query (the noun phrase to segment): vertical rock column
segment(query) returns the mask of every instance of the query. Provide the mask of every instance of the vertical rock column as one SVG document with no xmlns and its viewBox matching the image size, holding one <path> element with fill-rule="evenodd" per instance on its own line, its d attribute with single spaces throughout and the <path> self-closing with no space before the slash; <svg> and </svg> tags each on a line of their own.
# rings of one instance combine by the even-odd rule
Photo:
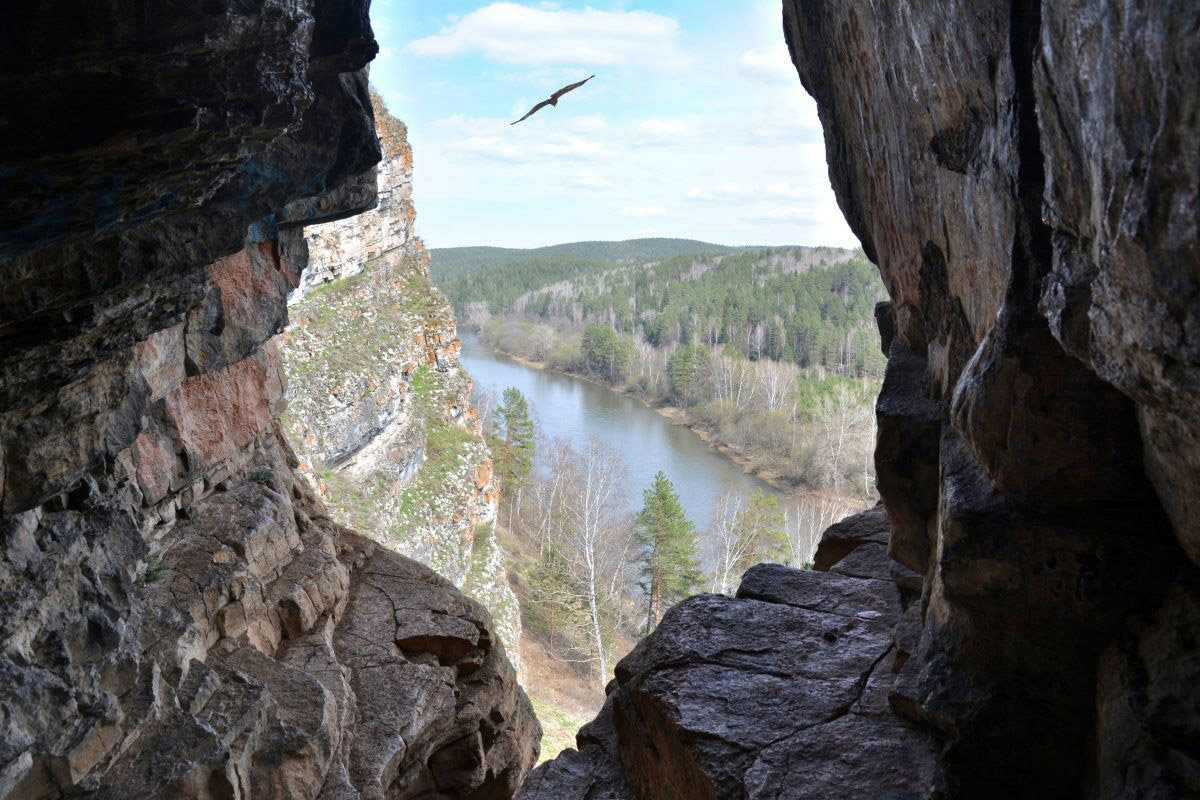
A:
<svg viewBox="0 0 1200 800">
<path fill-rule="evenodd" d="M 1166 345 L 1146 314 L 1148 295 L 1174 298 L 1161 311 L 1183 321 L 1194 299 L 1195 219 L 1165 211 L 1196 186 L 1196 133 L 1187 116 L 1197 103 L 1197 86 L 1169 78 L 1196 54 L 1195 12 L 1161 6 L 1131 21 L 1098 3 L 1046 4 L 1023 0 L 986 7 L 956 2 L 937 10 L 840 0 L 801 3 L 785 2 L 785 31 L 802 81 L 817 102 L 826 136 L 831 178 L 844 212 L 889 286 L 896 329 L 878 410 L 880 491 L 893 522 L 890 551 L 924 577 L 922 637 L 893 698 L 896 707 L 945 738 L 948 787 L 954 797 L 1138 796 L 1151 782 L 1195 792 L 1195 757 L 1177 752 L 1149 695 L 1197 696 L 1177 644 L 1173 664 L 1156 663 L 1147 678 L 1111 676 L 1130 627 L 1149 617 L 1184 622 L 1196 571 L 1183 552 L 1198 521 L 1187 517 L 1193 437 L 1176 422 L 1198 390 L 1187 376 L 1196 362 L 1184 346 Z M 1127 158 L 1136 120 L 1156 120 L 1155 146 Z M 1200 723 L 1191 713 L 1176 721 L 1187 731 Z M 1154 433 L 1178 428 L 1168 446 Z M 1111 234 L 1123 249 L 1099 241 Z M 1153 274 L 1135 265 L 1154 262 Z"/>
</svg>

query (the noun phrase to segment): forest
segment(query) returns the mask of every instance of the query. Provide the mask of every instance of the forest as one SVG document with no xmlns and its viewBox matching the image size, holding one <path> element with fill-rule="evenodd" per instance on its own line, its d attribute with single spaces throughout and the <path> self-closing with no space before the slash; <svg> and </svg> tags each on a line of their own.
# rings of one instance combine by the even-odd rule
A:
<svg viewBox="0 0 1200 800">
<path fill-rule="evenodd" d="M 463 320 L 478 328 L 486 318 L 499 315 L 543 321 L 559 329 L 601 323 L 660 348 L 687 345 L 717 347 L 752 360 L 769 359 L 806 367 L 823 367 L 848 377 L 881 377 L 884 362 L 873 317 L 874 305 L 886 296 L 876 270 L 860 252 L 823 248 L 787 247 L 677 255 L 659 259 L 605 261 L 579 254 L 594 252 L 583 247 L 569 255 L 528 255 L 453 273 L 434 253 L 433 274 Z"/>
<path fill-rule="evenodd" d="M 760 561 L 808 565 L 820 533 L 837 519 L 876 502 L 873 448 L 875 433 L 874 402 L 885 365 L 873 314 L 885 292 L 875 270 L 859 252 L 826 248 L 723 248 L 675 239 L 622 243 L 580 243 L 533 251 L 468 248 L 433 253 L 433 275 L 454 306 L 461 323 L 498 351 L 633 395 L 679 424 L 686 424 L 742 467 L 786 492 L 782 498 L 760 491 L 727 490 L 691 524 L 669 479 L 660 473 L 648 486 L 631 486 L 621 453 L 595 440 L 571 443 L 538 435 L 525 398 L 513 387 L 499 397 L 478 386 L 473 399 L 490 434 L 503 505 L 495 531 L 511 559 L 526 632 L 538 643 L 529 663 L 568 664 L 580 685 L 597 694 L 611 675 L 612 666 L 674 602 L 699 591 L 732 593 L 746 568 Z"/>
<path fill-rule="evenodd" d="M 622 241 L 590 241 L 559 244 L 530 249 L 522 249 L 480 246 L 430 249 L 432 271 L 440 278 L 451 277 L 483 268 L 492 268 L 508 263 L 530 260 L 542 260 L 547 261 L 581 259 L 589 262 L 630 263 L 658 260 L 679 256 L 735 252 L 739 250 L 760 248 L 737 248 L 688 239 L 670 238 L 642 238 Z"/>
<path fill-rule="evenodd" d="M 550 662 L 566 665 L 593 694 L 599 695 L 610 677 L 613 664 L 658 623 L 666 609 L 696 592 L 733 593 L 746 568 L 768 560 L 808 568 L 822 530 L 851 509 L 829 496 L 785 500 L 759 490 L 728 490 L 715 501 L 707 524 L 695 527 L 686 515 L 674 485 L 661 470 L 645 487 L 631 487 L 621 453 L 595 439 L 573 445 L 562 439 L 540 436 L 527 399 L 513 386 L 498 397 L 483 394 L 478 399 L 484 429 L 489 438 L 502 493 L 498 529 L 513 565 L 526 633 Z M 630 494 L 641 490 L 640 510 L 630 514 Z"/>
<path fill-rule="evenodd" d="M 874 495 L 871 443 L 874 436 L 873 405 L 885 361 L 874 319 L 874 308 L 885 292 L 875 269 L 860 252 L 830 248 L 783 247 L 657 256 L 671 240 L 641 240 L 652 243 L 639 253 L 636 242 L 559 245 L 552 256 L 540 251 L 502 251 L 523 256 L 492 264 L 484 254 L 475 269 L 448 276 L 445 271 L 465 263 L 461 250 L 440 266 L 434 251 L 434 274 L 464 323 L 500 351 L 596 381 L 635 396 L 691 427 L 763 478 L 785 488 L 831 492 L 861 501 Z M 620 245 L 625 261 L 590 259 L 605 252 L 598 245 Z M 465 248 L 475 254 L 496 248 Z"/>
</svg>

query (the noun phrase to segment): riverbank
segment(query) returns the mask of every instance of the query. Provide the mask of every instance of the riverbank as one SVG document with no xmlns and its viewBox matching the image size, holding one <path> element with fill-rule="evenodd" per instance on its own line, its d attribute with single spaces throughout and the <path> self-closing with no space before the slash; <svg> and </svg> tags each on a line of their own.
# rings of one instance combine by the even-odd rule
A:
<svg viewBox="0 0 1200 800">
<path fill-rule="evenodd" d="M 628 387 L 617 387 L 583 373 L 558 367 L 505 350 L 485 342 L 492 350 L 528 368 L 553 372 L 584 381 L 635 400 L 661 416 L 669 422 L 692 431 L 710 448 L 737 466 L 745 474 L 766 483 L 785 495 L 800 496 L 816 493 L 816 490 L 809 490 L 775 471 L 755 465 L 753 457 L 742 448 L 732 444 L 718 441 L 716 430 L 684 409 L 673 405 L 652 403 Z"/>
</svg>

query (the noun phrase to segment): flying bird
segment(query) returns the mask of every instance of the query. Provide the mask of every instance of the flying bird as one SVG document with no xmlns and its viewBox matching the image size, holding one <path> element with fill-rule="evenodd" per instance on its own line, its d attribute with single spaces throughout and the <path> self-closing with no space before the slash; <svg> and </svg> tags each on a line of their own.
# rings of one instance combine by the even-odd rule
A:
<svg viewBox="0 0 1200 800">
<path fill-rule="evenodd" d="M 548 99 L 540 102 L 521 118 L 509 125 L 514 125 L 528 118 L 543 108 L 549 105 L 557 106 L 558 101 L 562 96 L 571 91 L 578 88 L 596 76 L 592 75 L 581 81 L 566 86 L 553 93 Z"/>
</svg>

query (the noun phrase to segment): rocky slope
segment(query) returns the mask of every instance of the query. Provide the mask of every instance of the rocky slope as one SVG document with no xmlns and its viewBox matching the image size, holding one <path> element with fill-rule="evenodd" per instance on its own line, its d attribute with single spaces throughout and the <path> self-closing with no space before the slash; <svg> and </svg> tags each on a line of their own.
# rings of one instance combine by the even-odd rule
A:
<svg viewBox="0 0 1200 800">
<path fill-rule="evenodd" d="M 390 115 L 376 94 L 372 102 L 384 156 L 377 170 L 378 205 L 358 216 L 305 228 L 310 265 L 290 299 L 290 324 L 281 341 L 289 382 L 285 427 L 301 460 L 302 470 L 340 523 L 357 528 L 390 548 L 432 567 L 487 607 L 511 660 L 518 662 L 521 626 L 519 605 L 508 584 L 503 555 L 490 536 L 498 502 L 490 453 L 481 436 L 477 416 L 470 402 L 471 382 L 457 361 L 460 347 L 452 308 L 429 279 L 429 257 L 413 232 L 412 153 L 403 124 Z"/>
<path fill-rule="evenodd" d="M 747 571 L 735 596 L 696 595 L 670 610 L 656 630 L 618 664 L 603 712 L 578 734 L 579 751 L 569 751 L 533 772 L 518 796 L 524 800 L 720 798 L 892 798 L 896 800 L 936 796 L 944 789 L 938 766 L 938 741 L 895 714 L 887 704 L 916 642 L 919 580 L 886 556 L 888 520 L 881 507 L 837 525 L 818 550 L 817 559 L 834 562 L 830 572 L 799 570 L 763 563 Z"/>
<path fill-rule="evenodd" d="M 307 264 L 304 226 L 362 212 L 376 201 L 374 165 L 380 158 L 363 68 L 377 50 L 362 1 L 107 5 L 55 0 L 13 13 L 0 36 L 0 100 L 22 113 L 0 119 L 0 659 L 0 798 L 95 797 L 261 798 L 508 797 L 537 755 L 537 724 L 484 609 L 426 568 L 337 525 L 301 478 L 279 421 L 287 391 L 276 336 L 287 321 L 286 299 Z"/>
<path fill-rule="evenodd" d="M 579 737 L 581 748 L 533 774 L 524 797 L 755 797 L 1168 798 L 1200 796 L 1200 582 L 1197 501 L 1200 283 L 1199 126 L 1200 7 L 1177 2 L 1133 6 L 1086 0 L 919 6 L 850 0 L 784 1 L 784 28 L 801 80 L 816 100 L 825 131 L 831 180 L 847 218 L 884 277 L 892 300 L 878 311 L 889 365 L 877 409 L 880 430 L 875 456 L 886 523 L 867 545 L 822 560 L 864 582 L 752 570 L 735 601 L 700 597 L 679 606 L 620 669 L 604 715 Z M 897 581 L 918 593 L 900 615 L 877 596 Z M 826 548 L 856 537 L 833 529 Z"/>
</svg>

